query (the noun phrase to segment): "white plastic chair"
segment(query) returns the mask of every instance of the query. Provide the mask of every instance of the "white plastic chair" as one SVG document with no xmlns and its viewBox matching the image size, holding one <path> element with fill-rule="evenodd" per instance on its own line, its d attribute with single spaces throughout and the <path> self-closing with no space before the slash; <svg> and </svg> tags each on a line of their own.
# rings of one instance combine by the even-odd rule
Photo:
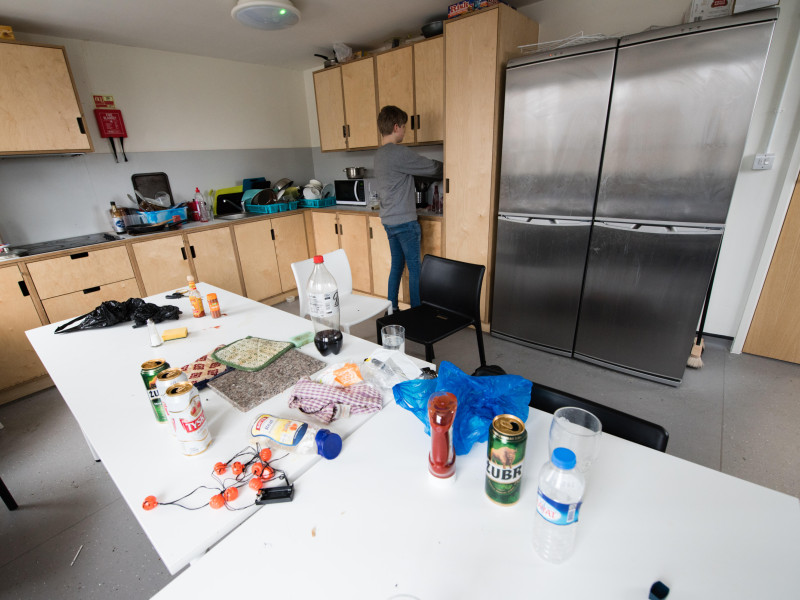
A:
<svg viewBox="0 0 800 600">
<path fill-rule="evenodd" d="M 351 326 L 388 311 L 390 315 L 392 311 L 391 301 L 387 300 L 355 293 L 352 289 L 352 276 L 347 255 L 343 249 L 339 249 L 323 255 L 325 265 L 336 281 L 339 293 L 340 313 L 340 324 L 342 331 L 349 334 Z M 307 290 L 307 283 L 313 269 L 313 258 L 297 262 L 291 264 L 297 287 L 301 317 L 309 317 Z"/>
</svg>

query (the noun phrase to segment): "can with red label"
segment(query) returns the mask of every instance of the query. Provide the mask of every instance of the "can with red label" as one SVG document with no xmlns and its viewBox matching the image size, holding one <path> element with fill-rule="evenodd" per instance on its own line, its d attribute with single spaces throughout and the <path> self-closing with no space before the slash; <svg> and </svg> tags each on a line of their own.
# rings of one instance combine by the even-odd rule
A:
<svg viewBox="0 0 800 600">
<path fill-rule="evenodd" d="M 208 429 L 199 393 L 190 382 L 186 381 L 174 384 L 167 389 L 164 402 L 174 423 L 176 437 L 184 454 L 188 456 L 193 456 L 203 452 L 211 445 L 212 438 Z"/>
<path fill-rule="evenodd" d="M 162 399 L 162 405 L 167 417 L 168 423 L 170 423 L 170 431 L 174 436 L 176 432 L 175 424 L 169 412 L 167 404 L 163 400 L 166 396 L 167 389 L 178 382 L 188 381 L 187 375 L 179 368 L 167 368 L 156 375 L 156 388 L 159 393 L 159 398 Z"/>
</svg>

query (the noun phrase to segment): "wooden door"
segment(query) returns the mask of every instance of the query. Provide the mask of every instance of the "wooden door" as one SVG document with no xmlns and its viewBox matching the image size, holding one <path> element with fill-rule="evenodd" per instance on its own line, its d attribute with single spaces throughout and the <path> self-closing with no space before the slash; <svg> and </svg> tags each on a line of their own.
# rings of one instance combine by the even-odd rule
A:
<svg viewBox="0 0 800 600">
<path fill-rule="evenodd" d="M 134 243 L 132 246 L 146 295 L 151 295 L 179 288 L 185 287 L 187 283 L 187 276 L 192 275 L 191 268 L 187 256 L 182 235 L 175 235 L 147 241 Z"/>
<path fill-rule="evenodd" d="M 64 48 L 8 43 L 0 43 L 0 78 L 4 82 L 0 87 L 0 104 L 4 116 L 0 121 L 0 154 L 64 152 L 72 151 L 83 152 L 93 150 L 74 87 Z"/>
<path fill-rule="evenodd" d="M 795 363 L 800 363 L 800 279 L 797 275 L 800 270 L 800 178 L 798 178 L 754 316 L 743 347 L 744 352 Z"/>
<path fill-rule="evenodd" d="M 233 227 L 240 261 L 246 294 L 248 298 L 259 301 L 281 293 L 281 285 L 275 248 L 272 236 L 271 224 L 268 219 L 254 222 L 238 224 Z"/>
<path fill-rule="evenodd" d="M 374 66 L 374 59 L 368 58 L 343 65 L 341 69 L 345 111 L 345 116 L 349 135 L 347 144 L 349 149 L 360 148 L 373 148 L 378 147 L 379 141 L 377 126 L 377 117 Z"/>
<path fill-rule="evenodd" d="M 409 119 L 415 116 L 416 112 L 414 101 L 414 69 L 413 46 L 403 48 L 378 55 L 376 59 L 378 94 L 378 109 L 388 105 L 394 105 L 405 111 L 409 115 Z M 410 144 L 416 141 L 415 132 L 410 121 L 406 128 L 404 144 Z"/>
<path fill-rule="evenodd" d="M 417 143 L 440 141 L 444 140 L 444 40 L 442 36 L 437 38 L 414 44 L 414 71 L 415 111 L 417 116 L 416 139 Z"/>
<path fill-rule="evenodd" d="M 315 248 L 318 255 L 326 254 L 340 248 L 339 244 L 337 214 L 334 212 L 326 212 L 316 211 L 312 213 L 312 220 L 314 232 Z"/>
<path fill-rule="evenodd" d="M 494 126 L 497 70 L 497 33 L 498 11 L 492 10 L 446 24 L 446 132 L 445 177 L 450 181 L 444 207 L 447 231 L 445 250 L 446 257 L 470 263 L 488 265 L 489 251 L 493 214 L 493 154 L 495 146 L 495 130 Z M 486 296 L 484 284 L 481 319 L 485 320 Z"/>
<path fill-rule="evenodd" d="M 15 266 L 0 268 L 0 313 L 4 316 L 0 322 L 0 388 L 5 389 L 47 374 L 36 354 L 25 335 L 26 330 L 40 327 L 42 323 L 22 277 L 19 267 Z"/>
<path fill-rule="evenodd" d="M 372 268 L 372 280 L 373 282 L 372 293 L 377 296 L 384 298 L 388 298 L 388 281 L 391 263 L 391 256 L 387 234 L 378 216 L 369 216 L 370 242 L 370 252 Z"/>
<path fill-rule="evenodd" d="M 428 254 L 442 257 L 442 225 L 440 220 L 426 219 L 420 220 L 421 232 L 421 256 L 423 257 Z"/>
<path fill-rule="evenodd" d="M 232 233 L 229 226 L 188 234 L 187 239 L 189 244 L 198 281 L 201 281 L 240 295 L 243 293 L 236 253 L 233 246 Z"/>
<path fill-rule="evenodd" d="M 345 124 L 344 111 L 344 100 L 342 86 L 341 68 L 338 67 L 321 71 L 314 72 L 313 76 L 314 82 L 317 113 L 321 151 L 346 150 L 346 139 L 344 129 Z"/>
<path fill-rule="evenodd" d="M 297 287 L 290 264 L 309 258 L 304 218 L 302 214 L 296 214 L 290 216 L 272 219 L 272 227 L 274 232 L 275 246 L 282 290 L 286 292 Z"/>
<path fill-rule="evenodd" d="M 353 214 L 339 214 L 339 220 L 340 238 L 341 246 L 346 252 L 350 266 L 354 290 L 368 293 L 372 293 L 369 243 L 368 238 L 367 217 Z"/>
</svg>

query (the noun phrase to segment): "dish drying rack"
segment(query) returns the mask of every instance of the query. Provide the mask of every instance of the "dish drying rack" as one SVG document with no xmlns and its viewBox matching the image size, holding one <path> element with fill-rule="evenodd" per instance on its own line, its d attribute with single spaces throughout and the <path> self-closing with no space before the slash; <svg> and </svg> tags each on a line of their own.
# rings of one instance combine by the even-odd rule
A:
<svg viewBox="0 0 800 600">
<path fill-rule="evenodd" d="M 518 46 L 522 55 L 528 55 L 543 51 L 549 51 L 571 46 L 600 41 L 614 37 L 603 34 L 594 34 L 584 35 L 583 30 L 572 35 L 562 39 L 544 42 L 522 45 Z"/>
</svg>

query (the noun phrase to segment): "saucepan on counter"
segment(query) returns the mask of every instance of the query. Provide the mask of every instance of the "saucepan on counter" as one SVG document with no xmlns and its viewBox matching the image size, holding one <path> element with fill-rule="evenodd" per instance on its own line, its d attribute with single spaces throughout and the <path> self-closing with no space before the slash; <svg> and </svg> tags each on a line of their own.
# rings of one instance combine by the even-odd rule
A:
<svg viewBox="0 0 800 600">
<path fill-rule="evenodd" d="M 366 169 L 363 167 L 348 167 L 343 169 L 348 179 L 361 179 L 365 177 Z"/>
</svg>

